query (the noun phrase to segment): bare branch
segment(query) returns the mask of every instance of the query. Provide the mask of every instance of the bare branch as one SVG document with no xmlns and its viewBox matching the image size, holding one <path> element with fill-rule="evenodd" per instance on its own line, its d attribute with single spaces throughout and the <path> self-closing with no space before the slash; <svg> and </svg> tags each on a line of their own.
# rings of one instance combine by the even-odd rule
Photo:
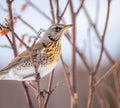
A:
<svg viewBox="0 0 120 108">
<path fill-rule="evenodd" d="M 29 0 L 25 0 L 28 4 L 40 14 L 44 16 L 48 21 L 51 21 L 51 18 L 46 14 L 45 13 L 44 11 L 43 11 L 34 4 Z"/>
<path fill-rule="evenodd" d="M 1 48 L 6 48 L 11 49 L 13 48 L 7 45 L 0 45 Z"/>
<path fill-rule="evenodd" d="M 49 0 L 51 13 L 52 17 L 52 24 L 55 24 L 55 18 L 53 5 L 52 0 Z"/>
<path fill-rule="evenodd" d="M 94 90 L 95 88 L 93 86 L 95 82 L 95 76 L 97 72 L 100 65 L 101 59 L 102 59 L 102 55 L 104 50 L 104 43 L 105 35 L 107 27 L 109 15 L 110 10 L 109 12 L 110 8 L 110 1 L 108 0 L 108 6 L 107 4 L 108 9 L 107 7 L 107 13 L 105 25 L 104 30 L 102 36 L 102 41 L 101 42 L 102 46 L 101 44 L 101 49 L 99 57 L 96 65 L 93 71 L 89 76 L 90 85 L 89 89 L 89 93 L 88 100 L 87 108 L 92 108 L 93 98 L 94 94 Z"/>
<path fill-rule="evenodd" d="M 57 19 L 57 23 L 59 23 L 59 8 L 60 10 L 59 5 L 59 0 L 56 0 L 57 11 L 56 12 Z"/>
<path fill-rule="evenodd" d="M 112 99 L 113 101 L 114 99 L 114 101 L 117 106 L 117 108 L 120 108 L 120 103 L 118 97 L 117 98 L 116 94 L 111 87 L 111 85 L 109 85 L 104 82 L 103 83 L 103 84 L 102 88 L 103 86 L 105 90 L 111 95 Z"/>
<path fill-rule="evenodd" d="M 97 89 L 96 90 L 98 99 L 100 103 L 101 107 L 102 108 L 109 108 L 109 105 L 102 91 L 102 90 L 99 89 L 101 88 Z"/>
<path fill-rule="evenodd" d="M 21 82 L 24 90 L 25 95 L 27 99 L 27 102 L 29 106 L 29 108 L 33 108 L 32 102 L 30 97 L 28 88 L 26 84 L 24 83 L 26 82 Z"/>
<path fill-rule="evenodd" d="M 104 30 L 102 35 L 101 44 L 101 49 L 99 57 L 97 63 L 93 72 L 95 74 L 96 74 L 100 65 L 100 63 L 102 59 L 102 55 L 104 50 L 104 46 L 105 36 L 107 28 L 109 16 L 110 8 L 110 0 L 108 0 L 108 7 L 107 5 L 108 9 L 107 7 L 107 12 L 105 24 Z"/>
<path fill-rule="evenodd" d="M 108 78 L 112 73 L 117 72 L 120 70 L 120 60 L 118 60 L 105 74 L 100 78 L 98 80 L 94 85 L 96 87 L 97 86 L 102 82 Z"/>
<path fill-rule="evenodd" d="M 87 71 L 91 71 L 91 70 L 88 63 L 86 62 L 83 56 L 83 55 L 79 50 L 77 46 L 75 48 L 76 52 L 80 57 L 82 60 L 82 61 L 84 64 L 87 70 Z M 72 45 L 73 45 L 70 35 L 67 33 L 65 35 L 67 39 L 70 43 Z"/>
<path fill-rule="evenodd" d="M 43 104 L 44 108 L 47 108 L 48 103 L 51 93 L 50 93 L 52 90 L 52 84 L 53 80 L 54 70 L 53 70 L 50 75 L 48 87 L 48 93 L 46 98 L 44 102 L 44 106 Z"/>
<path fill-rule="evenodd" d="M 76 12 L 75 11 L 75 16 L 77 16 L 80 11 L 81 10 L 85 0 L 82 0 L 80 5 Z"/>
<path fill-rule="evenodd" d="M 83 9 L 86 16 L 90 24 L 93 28 L 99 41 L 102 43 L 102 41 L 100 37 L 100 35 L 95 25 L 90 17 L 90 16 L 85 6 L 86 5 L 83 5 Z M 114 62 L 114 60 L 113 60 L 105 47 L 104 45 L 103 47 L 104 51 L 109 61 L 113 64 Z"/>
<path fill-rule="evenodd" d="M 69 0 L 68 0 L 65 6 L 65 8 L 64 8 L 62 13 L 60 13 L 62 14 L 57 17 L 58 21 L 58 24 L 60 22 L 64 15 L 66 11 L 69 4 Z"/>
<path fill-rule="evenodd" d="M 27 22 L 22 18 L 19 16 L 16 17 L 21 21 L 27 26 L 34 32 L 37 34 L 37 33 L 36 29 Z"/>
<path fill-rule="evenodd" d="M 10 20 L 9 25 L 12 30 L 11 33 L 12 31 L 12 43 L 14 47 L 13 48 L 14 56 L 17 56 L 17 52 L 16 43 L 14 35 L 14 28 L 13 24 L 14 26 L 13 20 L 12 7 L 12 2 L 14 1 L 10 0 L 6 0 L 8 6 L 9 20 Z"/>
<path fill-rule="evenodd" d="M 62 54 L 61 57 L 60 56 L 63 68 L 64 75 L 66 80 L 69 92 L 72 97 L 73 95 L 73 91 L 70 79 L 70 72 L 68 71 L 69 67 L 67 65 L 64 61 L 62 57 Z"/>
<path fill-rule="evenodd" d="M 69 3 L 71 16 L 72 20 L 71 18 L 72 22 L 72 23 L 74 26 L 72 29 L 72 43 L 73 41 L 72 48 L 72 63 L 71 61 L 72 65 L 71 63 L 72 67 L 72 74 L 71 81 L 72 79 L 71 83 L 72 81 L 72 86 L 74 94 L 77 94 L 76 85 L 76 79 L 77 81 L 76 76 L 76 54 L 75 50 L 76 44 L 76 20 L 74 19 L 76 19 L 74 11 L 73 3 L 72 2 L 74 1 L 70 0 L 69 1 Z M 71 107 L 73 108 L 77 108 L 77 101 L 75 101 L 77 100 L 73 101 L 74 99 L 72 96 L 71 98 Z"/>
</svg>

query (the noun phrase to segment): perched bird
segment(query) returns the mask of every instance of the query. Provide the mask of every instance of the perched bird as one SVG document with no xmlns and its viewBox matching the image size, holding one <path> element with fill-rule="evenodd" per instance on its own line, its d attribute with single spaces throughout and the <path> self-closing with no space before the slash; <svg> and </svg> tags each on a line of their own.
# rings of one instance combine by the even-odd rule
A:
<svg viewBox="0 0 120 108">
<path fill-rule="evenodd" d="M 32 47 L 32 54 L 33 60 L 36 64 L 37 62 L 37 68 L 41 78 L 43 77 L 52 71 L 55 67 L 60 57 L 61 49 L 61 41 L 62 33 L 66 30 L 72 26 L 72 25 L 55 24 L 51 26 L 50 26 L 44 33 L 40 40 Z M 32 59 L 31 61 L 30 55 L 28 50 L 26 50 L 20 54 L 16 57 L 6 66 L 0 70 L 0 80 L 13 80 L 24 81 L 28 81 L 35 80 L 35 70 L 33 66 Z"/>
</svg>

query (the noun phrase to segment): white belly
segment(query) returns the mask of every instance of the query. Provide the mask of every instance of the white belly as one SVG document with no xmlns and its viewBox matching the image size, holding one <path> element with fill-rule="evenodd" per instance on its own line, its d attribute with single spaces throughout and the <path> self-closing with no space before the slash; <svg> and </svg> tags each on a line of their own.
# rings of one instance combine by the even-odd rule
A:
<svg viewBox="0 0 120 108">
<path fill-rule="evenodd" d="M 35 71 L 34 67 L 28 67 L 22 70 L 19 70 L 11 69 L 9 73 L 9 78 L 10 76 L 11 80 L 25 81 L 29 80 L 27 81 L 35 80 Z M 39 66 L 38 71 L 40 73 L 40 77 L 42 78 L 48 74 L 53 70 L 56 65 L 56 63 L 49 65 L 45 67 L 41 66 L 43 67 Z"/>
</svg>

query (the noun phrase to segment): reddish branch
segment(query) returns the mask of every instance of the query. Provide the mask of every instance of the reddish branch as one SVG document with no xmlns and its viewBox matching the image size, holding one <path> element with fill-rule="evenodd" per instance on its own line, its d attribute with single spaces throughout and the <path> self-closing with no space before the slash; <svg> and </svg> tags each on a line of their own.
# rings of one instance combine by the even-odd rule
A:
<svg viewBox="0 0 120 108">
<path fill-rule="evenodd" d="M 54 11 L 53 4 L 52 0 L 49 0 L 51 13 L 52 17 L 52 24 L 55 24 L 55 16 Z"/>
<path fill-rule="evenodd" d="M 48 87 L 48 93 L 46 98 L 44 102 L 44 106 L 43 104 L 44 108 L 47 108 L 48 102 L 51 94 L 52 88 L 52 84 L 53 80 L 54 70 L 53 70 L 50 75 L 50 77 Z"/>
<path fill-rule="evenodd" d="M 82 0 L 80 5 L 76 12 L 75 11 L 75 16 L 77 16 L 80 12 L 80 11 L 82 8 L 85 0 Z"/>
<path fill-rule="evenodd" d="M 27 26 L 34 32 L 37 34 L 38 33 L 35 28 L 28 23 L 22 18 L 19 16 L 16 17 L 21 21 Z"/>
<path fill-rule="evenodd" d="M 76 52 L 79 56 L 83 62 L 88 72 L 91 70 L 88 63 L 87 62 L 84 58 L 83 53 L 80 52 L 77 46 L 76 45 L 75 50 Z M 73 43 L 69 34 L 67 32 L 65 35 L 67 39 L 70 43 L 72 46 Z"/>
<path fill-rule="evenodd" d="M 102 36 L 102 37 L 101 41 L 102 39 L 101 44 L 101 49 L 99 57 L 94 71 L 94 74 L 96 74 L 99 68 L 101 60 L 102 60 L 103 50 L 104 52 L 104 46 L 105 36 L 107 28 L 109 16 L 110 10 L 110 0 L 108 0 L 108 6 L 106 18 L 104 29 Z"/>
<path fill-rule="evenodd" d="M 64 74 L 67 84 L 70 95 L 73 96 L 73 91 L 70 79 L 70 75 L 69 68 L 65 62 L 64 61 L 62 56 L 61 54 L 61 58 L 60 56 L 61 60 Z"/>
<path fill-rule="evenodd" d="M 96 90 L 98 99 L 100 103 L 101 107 L 102 108 L 109 108 L 109 106 L 108 102 L 103 94 L 103 91 L 101 90 L 99 89 L 101 88 L 97 89 Z"/>
<path fill-rule="evenodd" d="M 40 76 L 38 72 L 37 65 L 36 63 L 35 65 L 32 54 L 33 49 L 32 51 L 31 47 L 28 46 L 24 41 L 20 39 L 18 35 L 14 32 L 13 32 L 15 37 L 24 45 L 29 52 L 29 55 L 35 70 L 36 75 L 35 73 L 36 77 L 35 75 L 36 80 L 37 88 L 38 97 L 39 107 L 42 108 L 43 105 L 42 100 L 40 94 L 40 83 L 39 85 Z M 27 97 L 28 95 L 27 100 L 29 103 L 30 106 L 31 101 L 30 103 L 29 99 L 30 100 L 29 96 L 30 97 L 28 94 L 29 94 L 28 90 L 27 90 L 24 82 L 22 82 L 23 88 L 24 86 L 25 93 L 28 93 L 26 95 Z M 2 25 L 1 26 L 3 27 L 10 30 L 11 32 L 12 30 L 12 29 L 8 27 L 6 27 Z M 31 107 L 31 106 L 28 107 L 32 108 Z M 23 85 L 23 83 L 24 83 L 24 84 Z"/>
<path fill-rule="evenodd" d="M 57 23 L 59 23 L 59 8 L 60 10 L 59 5 L 59 0 L 56 0 L 56 7 L 57 5 L 56 13 L 57 19 Z"/>
<path fill-rule="evenodd" d="M 99 41 L 100 41 L 101 44 L 102 42 L 102 41 L 100 37 L 101 37 L 97 29 L 95 24 L 93 22 L 85 6 L 86 5 L 83 5 L 83 9 L 87 19 L 88 19 L 88 20 L 90 24 L 93 28 Z M 107 57 L 111 64 L 112 63 L 113 65 L 114 61 L 115 60 L 113 60 L 105 47 L 104 45 L 103 47 L 104 51 Z"/>
<path fill-rule="evenodd" d="M 10 21 L 8 25 L 10 25 L 8 26 L 12 29 L 11 33 L 12 31 L 12 42 L 13 48 L 14 56 L 17 56 L 17 52 L 16 43 L 14 35 L 14 26 L 13 19 L 12 8 L 12 4 L 13 0 L 6 0 L 7 2 L 8 7 L 9 19 Z"/>
<path fill-rule="evenodd" d="M 113 73 L 119 72 L 120 68 L 120 60 L 118 60 L 105 74 L 100 78 L 98 79 L 94 85 L 95 87 L 99 85 L 99 84 L 103 82 Z"/>
<path fill-rule="evenodd" d="M 12 42 L 8 36 L 7 34 L 6 37 L 10 43 L 13 49 L 14 55 L 15 58 L 17 55 L 17 50 L 16 46 L 17 48 L 14 34 L 14 26 L 13 19 L 12 8 L 12 4 L 13 0 L 6 0 L 8 6 L 9 20 L 10 22 L 8 24 L 9 28 L 12 29 L 11 33 L 12 31 Z M 33 108 L 32 104 L 28 90 L 26 84 L 23 82 L 22 81 L 22 85 L 24 89 L 27 101 L 29 105 L 29 108 Z"/>
<path fill-rule="evenodd" d="M 49 21 L 51 21 L 51 18 L 46 14 L 45 13 L 44 11 L 43 11 L 34 4 L 29 0 L 25 0 L 28 4 L 40 14 Z"/>
<path fill-rule="evenodd" d="M 94 89 L 95 77 L 95 76 L 98 71 L 98 67 L 99 68 L 102 57 L 103 52 L 104 48 L 105 32 L 106 33 L 108 21 L 109 15 L 110 10 L 109 12 L 110 8 L 110 0 L 108 0 L 108 3 L 107 8 L 108 6 L 107 10 L 107 14 L 105 24 L 104 30 L 102 36 L 101 45 L 101 49 L 99 57 L 96 65 L 92 73 L 90 73 L 89 78 L 90 85 L 89 86 L 89 90 L 88 101 L 87 108 L 92 108 L 93 99 L 95 87 Z"/>
<path fill-rule="evenodd" d="M 32 102 L 30 96 L 28 86 L 24 83 L 26 82 L 22 82 L 23 90 L 24 88 L 24 93 L 27 99 L 27 102 L 29 106 L 29 108 L 33 108 Z"/>
<path fill-rule="evenodd" d="M 69 4 L 69 0 L 68 0 L 63 11 L 59 17 L 58 23 L 59 22 L 60 22 L 64 15 Z"/>
<path fill-rule="evenodd" d="M 76 44 L 76 19 L 73 6 L 72 0 L 69 0 L 69 3 L 71 15 L 72 20 L 71 18 L 72 22 L 72 23 L 74 26 L 72 30 L 72 78 L 71 76 L 72 80 L 72 86 L 74 94 L 78 93 L 77 92 L 76 87 L 76 54 L 75 50 Z M 72 98 L 71 103 L 71 108 L 77 108 L 77 102 L 73 102 L 74 100 L 73 96 Z"/>
</svg>

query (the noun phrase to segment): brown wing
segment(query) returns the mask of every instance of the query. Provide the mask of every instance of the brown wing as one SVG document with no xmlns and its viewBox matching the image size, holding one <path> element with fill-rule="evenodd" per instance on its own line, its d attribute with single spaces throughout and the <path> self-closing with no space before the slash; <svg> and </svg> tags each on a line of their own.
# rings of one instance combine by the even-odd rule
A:
<svg viewBox="0 0 120 108">
<path fill-rule="evenodd" d="M 16 57 L 6 66 L 0 70 L 0 72 L 2 72 L 8 70 L 13 67 L 19 63 L 21 63 L 19 62 L 28 58 L 29 58 L 28 54 L 29 56 L 29 51 L 27 50 L 24 51 Z M 37 51 L 37 49 L 42 49 L 43 47 L 42 41 L 41 43 L 40 41 L 34 45 L 33 48 L 33 56 L 36 55 Z"/>
<path fill-rule="evenodd" d="M 0 72 L 6 71 L 17 64 L 17 62 L 18 64 L 21 59 L 18 55 L 17 57 L 12 60 L 9 64 L 0 70 Z"/>
</svg>

